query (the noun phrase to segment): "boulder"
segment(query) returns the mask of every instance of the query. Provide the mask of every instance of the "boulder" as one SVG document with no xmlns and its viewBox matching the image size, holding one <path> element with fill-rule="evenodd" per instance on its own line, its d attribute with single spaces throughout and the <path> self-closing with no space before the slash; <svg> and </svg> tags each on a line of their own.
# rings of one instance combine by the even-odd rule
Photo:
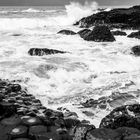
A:
<svg viewBox="0 0 140 140">
<path fill-rule="evenodd" d="M 109 26 L 110 28 L 114 28 L 131 29 L 139 29 L 140 27 L 140 6 L 133 6 L 135 7 L 125 8 L 119 8 L 113 9 L 109 11 L 102 11 L 95 14 L 93 14 L 87 17 L 82 18 L 82 19 L 74 24 L 75 25 L 79 25 L 80 27 L 87 28 L 97 25 L 101 25 L 103 24 Z"/>
<path fill-rule="evenodd" d="M 92 130 L 88 132 L 87 133 L 85 139 L 88 140 L 121 140 L 121 136 L 119 135 L 120 134 L 115 131 L 110 129 L 103 129 L 99 128 L 97 129 Z"/>
<path fill-rule="evenodd" d="M 126 32 L 121 31 L 117 30 L 118 31 L 112 31 L 112 34 L 115 36 L 126 36 L 127 35 Z"/>
<path fill-rule="evenodd" d="M 31 126 L 38 125 L 42 124 L 42 122 L 39 118 L 35 117 L 25 116 L 22 118 L 22 123 L 27 126 Z"/>
<path fill-rule="evenodd" d="M 65 53 L 65 52 L 57 50 L 44 48 L 31 48 L 28 52 L 29 55 L 33 56 L 37 56 L 50 55 L 59 53 L 63 54 L 61 53 Z"/>
<path fill-rule="evenodd" d="M 102 120 L 100 124 L 100 128 L 105 128 L 116 129 L 120 127 L 130 127 L 140 129 L 140 104 L 134 104 L 132 105 L 127 105 L 119 107 L 118 107 L 112 111 L 111 112 L 111 113 L 104 118 Z"/>
<path fill-rule="evenodd" d="M 140 31 L 136 32 L 133 32 L 126 37 L 132 38 L 135 38 L 140 39 Z"/>
<path fill-rule="evenodd" d="M 75 35 L 76 33 L 70 30 L 62 30 L 58 32 L 58 34 L 71 35 Z"/>
<path fill-rule="evenodd" d="M 28 128 L 25 126 L 20 125 L 22 126 L 18 126 L 13 129 L 12 130 L 9 135 L 11 135 L 9 136 L 13 139 L 14 138 L 18 138 L 27 137 L 27 132 Z"/>
<path fill-rule="evenodd" d="M 80 124 L 76 126 L 73 131 L 74 134 L 71 134 L 73 133 L 70 134 L 74 136 L 73 140 L 82 140 L 86 138 L 87 133 L 95 129 L 95 126 L 92 125 Z"/>
<path fill-rule="evenodd" d="M 80 30 L 80 31 L 76 33 L 79 34 L 81 38 L 85 38 L 85 36 L 86 36 L 92 31 L 89 29 L 82 29 L 84 30 Z"/>
<path fill-rule="evenodd" d="M 136 56 L 140 56 L 140 46 L 135 46 L 131 48 L 132 53 Z"/>
<path fill-rule="evenodd" d="M 115 38 L 114 37 L 107 26 L 95 26 L 93 30 L 88 34 L 84 37 L 84 40 L 90 41 L 103 42 L 111 42 L 115 41 Z"/>
</svg>

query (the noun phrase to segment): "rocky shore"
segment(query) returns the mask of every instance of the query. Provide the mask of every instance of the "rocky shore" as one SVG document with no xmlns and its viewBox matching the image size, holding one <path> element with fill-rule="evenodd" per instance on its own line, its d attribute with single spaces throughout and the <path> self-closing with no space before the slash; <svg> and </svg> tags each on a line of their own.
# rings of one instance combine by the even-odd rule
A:
<svg viewBox="0 0 140 140">
<path fill-rule="evenodd" d="M 140 140 L 140 105 L 138 104 L 118 107 L 111 112 L 110 114 L 103 118 L 100 124 L 100 128 L 95 128 L 94 124 L 90 124 L 89 122 L 85 120 L 81 121 L 77 119 L 78 114 L 71 112 L 67 110 L 67 114 L 62 113 L 62 108 L 60 108 L 56 111 L 49 109 L 45 107 L 41 104 L 40 100 L 36 99 L 33 95 L 29 94 L 27 90 L 23 89 L 16 81 L 0 80 L 0 140 Z"/>
</svg>

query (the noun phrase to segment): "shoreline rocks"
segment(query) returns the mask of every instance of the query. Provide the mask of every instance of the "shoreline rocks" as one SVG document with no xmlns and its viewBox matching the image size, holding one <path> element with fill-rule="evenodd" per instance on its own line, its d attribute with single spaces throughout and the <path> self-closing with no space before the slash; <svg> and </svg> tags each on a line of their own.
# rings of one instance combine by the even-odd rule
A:
<svg viewBox="0 0 140 140">
<path fill-rule="evenodd" d="M 67 30 L 62 30 L 57 33 L 58 34 L 71 35 L 76 35 L 78 33 L 73 32 L 75 31 Z"/>
<path fill-rule="evenodd" d="M 65 108 L 57 108 L 61 111 L 55 111 L 42 106 L 41 102 L 32 95 L 27 93 L 27 90 L 24 90 L 20 85 L 15 82 L 11 82 L 7 80 L 0 80 L 0 95 L 2 95 L 0 102 L 0 140 L 42 140 L 46 139 L 59 140 L 81 140 L 85 139 L 86 140 L 96 139 L 109 140 L 107 139 L 114 140 L 130 140 L 139 139 L 140 135 L 140 123 L 139 119 L 140 110 L 140 106 L 139 104 L 123 106 L 115 109 L 108 115 L 103 119 L 100 125 L 101 128 L 95 128 L 94 124 L 89 124 L 86 120 L 82 121 L 78 120 L 78 114 L 71 112 Z"/>
<path fill-rule="evenodd" d="M 77 25 L 83 28 L 88 28 L 97 25 L 101 25 L 103 24 L 111 28 L 115 28 L 128 29 L 140 29 L 140 6 L 138 5 L 139 6 L 135 6 L 128 8 L 119 8 L 113 9 L 109 11 L 105 11 L 99 12 L 90 16 L 82 18 L 82 19 L 74 24 L 75 25 Z"/>
<path fill-rule="evenodd" d="M 29 55 L 34 56 L 38 56 L 49 55 L 56 54 L 61 53 L 59 54 L 67 53 L 62 51 L 52 49 L 42 48 L 31 48 L 28 52 Z"/>
<path fill-rule="evenodd" d="M 82 35 L 84 38 L 83 39 L 87 41 L 103 42 L 111 42 L 115 41 L 115 38 L 114 37 L 107 26 L 102 26 L 104 25 L 100 26 L 95 26 L 93 30 L 85 35 L 84 36 Z"/>
<path fill-rule="evenodd" d="M 140 46 L 135 46 L 131 48 L 132 53 L 136 56 L 140 56 Z"/>
</svg>

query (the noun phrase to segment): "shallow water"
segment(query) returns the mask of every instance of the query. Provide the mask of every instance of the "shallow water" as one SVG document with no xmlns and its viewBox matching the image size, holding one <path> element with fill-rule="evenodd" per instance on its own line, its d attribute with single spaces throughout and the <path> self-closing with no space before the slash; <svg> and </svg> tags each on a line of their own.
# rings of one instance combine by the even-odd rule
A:
<svg viewBox="0 0 140 140">
<path fill-rule="evenodd" d="M 112 92 L 129 92 L 135 95 L 135 91 L 139 95 L 140 79 L 140 58 L 130 54 L 131 48 L 135 45 L 139 45 L 140 41 L 137 39 L 130 39 L 126 37 L 116 37 L 116 42 L 110 43 L 105 43 L 87 42 L 85 41 L 77 35 L 73 36 L 58 35 L 57 32 L 62 29 L 70 29 L 74 31 L 79 31 L 80 28 L 72 26 L 73 18 L 70 18 L 63 7 L 39 7 L 35 9 L 26 7 L 11 8 L 11 7 L 0 8 L 0 78 L 14 80 L 20 80 L 20 84 L 27 88 L 29 92 L 33 94 L 42 101 L 45 106 L 55 109 L 60 106 L 64 106 L 73 111 L 76 111 L 81 119 L 87 119 L 98 126 L 100 120 L 113 108 L 109 107 L 108 110 L 102 110 L 98 108 L 95 109 L 91 108 L 81 108 L 80 102 L 86 101 L 88 99 L 92 98 L 97 99 L 104 96 L 108 96 L 112 94 Z M 34 47 L 55 49 L 69 52 L 65 54 L 58 54 L 39 57 L 37 56 L 28 56 L 28 50 Z M 88 116 L 82 111 L 87 111 L 94 114 L 92 115 Z M 139 96 L 134 100 L 139 101 Z M 126 31 L 128 34 L 133 31 Z"/>
</svg>

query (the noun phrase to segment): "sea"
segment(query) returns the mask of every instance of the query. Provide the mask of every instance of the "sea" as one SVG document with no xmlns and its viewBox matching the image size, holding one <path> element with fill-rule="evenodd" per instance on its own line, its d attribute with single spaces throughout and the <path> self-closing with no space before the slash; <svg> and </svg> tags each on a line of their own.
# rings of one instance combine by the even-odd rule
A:
<svg viewBox="0 0 140 140">
<path fill-rule="evenodd" d="M 128 38 L 125 36 L 115 36 L 116 41 L 112 43 L 102 42 L 99 43 L 95 42 L 89 42 L 85 41 L 78 35 L 67 35 L 57 34 L 57 32 L 63 29 L 68 29 L 77 32 L 82 29 L 77 26 L 73 26 L 74 23 L 84 17 L 92 14 L 98 12 L 98 6 L 95 2 L 93 5 L 86 5 L 84 6 L 77 3 L 70 3 L 72 4 L 60 7 L 49 6 L 43 7 L 12 7 L 14 6 L 7 7 L 0 7 L 0 78 L 5 79 L 14 80 L 22 85 L 22 87 L 28 91 L 28 93 L 33 94 L 36 98 L 40 99 L 43 105 L 49 108 L 57 110 L 60 107 L 66 108 L 72 112 L 76 112 L 80 120 L 87 120 L 96 126 L 98 126 L 101 119 L 117 106 L 139 102 L 140 84 L 140 57 L 135 57 L 131 52 L 131 48 L 136 45 L 140 45 L 140 40 Z M 102 97 L 110 98 L 111 95 L 116 95 L 120 93 L 126 95 L 126 94 L 133 95 L 134 99 L 127 99 L 122 101 L 121 98 L 115 100 L 114 106 L 110 106 L 108 105 L 106 109 L 96 108 L 95 107 L 87 108 L 81 106 L 81 103 L 85 102 L 90 99 L 97 100 Z M 42 56 L 30 56 L 28 52 L 30 48 L 44 48 L 53 49 L 68 52 L 64 54 L 57 54 Z M 124 30 L 128 35 L 133 30 Z M 104 10 L 111 10 L 109 8 Z"/>
</svg>

